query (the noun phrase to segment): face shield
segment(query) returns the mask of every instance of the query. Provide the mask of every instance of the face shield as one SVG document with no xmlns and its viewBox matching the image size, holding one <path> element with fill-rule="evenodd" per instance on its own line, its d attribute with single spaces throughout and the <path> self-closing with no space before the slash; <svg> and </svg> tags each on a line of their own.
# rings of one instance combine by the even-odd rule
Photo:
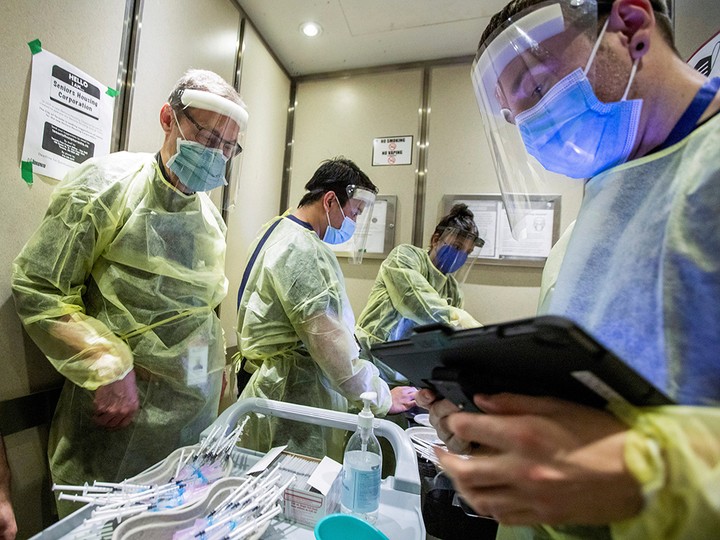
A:
<svg viewBox="0 0 720 540">
<path fill-rule="evenodd" d="M 485 242 L 482 238 L 470 232 L 454 227 L 446 227 L 442 231 L 436 241 L 432 241 L 429 256 L 434 266 L 442 273 L 448 275 L 453 275 L 460 284 L 464 283 L 479 253 Z M 437 237 L 434 234 L 433 239 Z"/>
<path fill-rule="evenodd" d="M 558 0 L 540 3 L 509 18 L 481 46 L 473 64 L 472 79 L 513 236 L 521 240 L 523 231 L 532 229 L 530 195 L 547 193 L 548 186 L 548 170 L 572 176 L 583 167 L 575 167 L 574 160 L 587 160 L 585 138 L 589 137 L 588 129 L 579 129 L 578 116 L 588 103 L 587 88 L 580 89 L 575 80 L 593 76 L 594 45 L 599 42 L 597 30 L 597 8 L 595 0 Z M 570 87 L 570 96 L 565 92 Z"/>
<path fill-rule="evenodd" d="M 355 230 L 350 240 L 336 247 L 340 251 L 346 251 L 350 253 L 348 262 L 352 264 L 360 264 L 365 252 L 371 224 L 373 207 L 376 197 L 376 193 L 369 189 L 362 187 L 353 185 L 349 185 L 346 189 L 348 200 L 344 208 L 344 212 L 347 217 L 355 222 Z"/>
<path fill-rule="evenodd" d="M 248 113 L 241 105 L 221 96 L 206 91 L 185 89 L 181 97 L 183 108 L 180 112 L 173 112 L 182 137 L 178 142 L 177 152 L 168 161 L 167 165 L 178 177 L 182 183 L 192 191 L 208 191 L 226 185 L 226 194 L 223 198 L 223 209 L 231 209 L 235 204 L 240 170 L 242 146 L 247 128 Z M 181 127 L 183 117 L 187 120 Z"/>
</svg>

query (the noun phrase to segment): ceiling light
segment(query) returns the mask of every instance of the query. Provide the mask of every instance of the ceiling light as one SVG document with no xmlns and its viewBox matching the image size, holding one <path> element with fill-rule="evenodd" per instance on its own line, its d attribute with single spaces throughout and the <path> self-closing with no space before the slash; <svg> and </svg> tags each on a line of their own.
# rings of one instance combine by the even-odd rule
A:
<svg viewBox="0 0 720 540">
<path fill-rule="evenodd" d="M 301 25 L 300 29 L 303 34 L 308 37 L 314 37 L 318 35 L 322 32 L 322 28 L 318 23 L 312 22 L 308 22 Z"/>
</svg>

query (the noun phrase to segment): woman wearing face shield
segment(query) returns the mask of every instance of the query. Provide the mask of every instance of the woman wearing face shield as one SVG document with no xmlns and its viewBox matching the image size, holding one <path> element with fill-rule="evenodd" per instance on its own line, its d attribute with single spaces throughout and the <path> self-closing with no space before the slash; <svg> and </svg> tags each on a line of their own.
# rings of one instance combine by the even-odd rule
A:
<svg viewBox="0 0 720 540">
<path fill-rule="evenodd" d="M 354 336 L 354 316 L 345 290 L 344 279 L 336 256 L 328 244 L 341 244 L 351 239 L 361 216 L 368 218 L 377 189 L 367 176 L 350 160 L 338 158 L 323 162 L 305 187 L 307 191 L 294 212 L 277 217 L 265 226 L 252 247 L 238 295 L 239 303 L 237 330 L 239 352 L 245 370 L 253 374 L 241 394 L 240 399 L 257 397 L 346 412 L 349 406 L 361 407 L 360 393 L 375 391 L 378 398 L 372 407 L 376 416 L 402 412 L 414 406 L 414 389 L 396 388 L 391 392 L 373 364 L 359 358 L 359 349 Z M 275 418 L 261 417 L 251 414 L 240 443 L 243 447 L 264 451 L 281 444 L 287 444 L 289 451 L 317 457 L 329 456 L 341 461 L 345 431 Z"/>
<path fill-rule="evenodd" d="M 465 204 L 455 204 L 449 213 L 440 220 L 431 238 L 429 251 L 409 244 L 402 244 L 393 249 L 381 266 L 367 303 L 358 320 L 356 334 L 361 345 L 363 356 L 373 361 L 386 381 L 392 385 L 409 384 L 406 378 L 370 354 L 370 348 L 375 344 L 407 338 L 415 326 L 438 322 L 461 328 L 477 327 L 481 324 L 462 308 L 463 299 L 457 275 L 463 266 L 468 269 L 467 257 L 476 246 L 481 247 L 485 242 L 479 238 L 473 214 Z"/>
</svg>

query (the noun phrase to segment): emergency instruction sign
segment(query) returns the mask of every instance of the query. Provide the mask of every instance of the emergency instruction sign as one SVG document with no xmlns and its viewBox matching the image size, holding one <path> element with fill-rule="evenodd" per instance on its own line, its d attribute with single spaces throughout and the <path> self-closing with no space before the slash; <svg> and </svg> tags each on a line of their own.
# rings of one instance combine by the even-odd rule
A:
<svg viewBox="0 0 720 540">
<path fill-rule="evenodd" d="M 372 166 L 408 165 L 412 163 L 413 136 L 387 136 L 373 139 L 373 155 Z"/>
</svg>

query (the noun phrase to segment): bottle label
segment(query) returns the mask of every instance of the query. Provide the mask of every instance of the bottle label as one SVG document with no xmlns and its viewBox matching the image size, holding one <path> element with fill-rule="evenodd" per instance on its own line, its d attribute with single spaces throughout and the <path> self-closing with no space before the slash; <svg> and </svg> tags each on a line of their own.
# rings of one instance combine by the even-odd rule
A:
<svg viewBox="0 0 720 540">
<path fill-rule="evenodd" d="M 376 454 L 355 451 L 346 453 L 344 461 L 341 502 L 343 506 L 356 513 L 367 513 L 376 511 L 379 506 L 379 502 L 381 478 L 381 458 Z"/>
</svg>

